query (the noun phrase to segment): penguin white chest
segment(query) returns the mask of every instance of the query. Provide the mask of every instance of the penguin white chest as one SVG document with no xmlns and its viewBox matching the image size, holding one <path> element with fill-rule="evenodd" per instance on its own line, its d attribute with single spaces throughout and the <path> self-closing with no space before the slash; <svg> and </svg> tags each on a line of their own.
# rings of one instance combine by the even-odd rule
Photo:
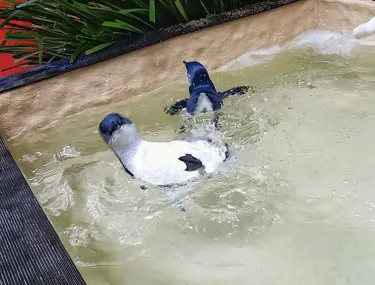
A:
<svg viewBox="0 0 375 285">
<path fill-rule="evenodd" d="M 199 97 L 198 98 L 196 111 L 198 112 L 202 112 L 207 111 L 205 112 L 213 111 L 213 105 L 212 103 L 206 94 L 207 93 L 200 93 Z"/>
<path fill-rule="evenodd" d="M 156 185 L 167 185 L 183 183 L 189 180 L 193 180 L 199 178 L 201 175 L 199 171 L 193 171 L 189 172 L 185 170 L 186 166 L 184 162 L 178 159 L 179 157 L 184 156 L 185 152 L 191 152 L 185 143 L 174 142 L 166 143 L 142 142 L 132 154 L 131 157 L 125 157 L 121 158 L 125 165 L 134 176 L 148 183 Z"/>
</svg>

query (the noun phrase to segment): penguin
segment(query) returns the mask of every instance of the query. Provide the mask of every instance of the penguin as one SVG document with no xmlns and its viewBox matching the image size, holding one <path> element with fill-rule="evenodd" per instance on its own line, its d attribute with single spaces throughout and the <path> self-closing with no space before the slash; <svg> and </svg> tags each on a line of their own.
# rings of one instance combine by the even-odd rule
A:
<svg viewBox="0 0 375 285">
<path fill-rule="evenodd" d="M 99 126 L 99 133 L 103 140 L 119 159 L 127 173 L 132 177 L 155 186 L 163 186 L 184 185 L 191 181 L 196 180 L 205 175 L 211 175 L 229 158 L 229 149 L 227 144 L 218 144 L 208 137 L 195 137 L 162 142 L 153 142 L 144 140 L 138 135 L 135 124 L 129 119 L 117 113 L 111 113 L 104 117 Z"/>
<path fill-rule="evenodd" d="M 196 61 L 187 62 L 183 61 L 185 65 L 187 73 L 187 78 L 189 86 L 189 91 L 190 97 L 178 101 L 171 106 L 164 109 L 166 113 L 172 116 L 180 114 L 181 111 L 186 108 L 188 114 L 187 119 L 190 119 L 198 113 L 214 112 L 214 119 L 215 127 L 218 127 L 219 114 L 218 111 L 223 105 L 223 100 L 230 96 L 245 94 L 250 88 L 250 86 L 241 86 L 235 87 L 223 92 L 217 92 L 217 91 L 212 81 L 206 68 L 200 63 Z M 181 129 L 184 129 L 184 125 Z"/>
</svg>

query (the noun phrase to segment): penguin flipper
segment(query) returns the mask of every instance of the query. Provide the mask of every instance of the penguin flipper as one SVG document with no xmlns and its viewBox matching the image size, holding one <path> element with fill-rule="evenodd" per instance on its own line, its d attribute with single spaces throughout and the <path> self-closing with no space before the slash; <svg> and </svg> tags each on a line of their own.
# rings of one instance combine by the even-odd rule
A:
<svg viewBox="0 0 375 285">
<path fill-rule="evenodd" d="M 218 93 L 223 99 L 228 97 L 231 96 L 238 95 L 236 96 L 244 95 L 250 88 L 253 92 L 254 91 L 253 88 L 254 87 L 248 86 L 242 85 L 244 86 L 240 86 L 234 87 L 228 90 L 222 92 L 218 92 Z"/>
<path fill-rule="evenodd" d="M 186 98 L 178 101 L 168 108 L 169 107 L 165 107 L 164 111 L 168 114 L 172 116 L 175 115 L 179 114 L 183 109 L 187 107 L 187 105 L 188 99 Z"/>
<path fill-rule="evenodd" d="M 184 170 L 190 172 L 198 170 L 204 167 L 201 161 L 192 155 L 191 154 L 187 154 L 185 155 L 178 158 L 178 159 L 186 164 L 186 169 Z"/>
</svg>

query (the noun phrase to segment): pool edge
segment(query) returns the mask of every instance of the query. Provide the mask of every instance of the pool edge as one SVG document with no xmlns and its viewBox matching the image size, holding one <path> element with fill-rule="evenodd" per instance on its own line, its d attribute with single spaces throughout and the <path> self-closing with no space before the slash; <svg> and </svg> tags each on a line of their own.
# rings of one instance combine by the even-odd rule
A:
<svg viewBox="0 0 375 285">
<path fill-rule="evenodd" d="M 62 119 L 91 107 L 122 101 L 133 96 L 144 93 L 186 78 L 185 69 L 181 60 L 197 60 L 201 62 L 211 71 L 249 51 L 267 47 L 274 44 L 281 44 L 291 40 L 296 36 L 313 26 L 313 0 L 299 0 L 271 10 L 259 12 L 263 9 L 258 8 L 256 14 L 181 35 L 141 49 L 90 65 L 46 79 L 5 91 L 0 94 L 0 133 L 7 139 L 27 129 L 46 126 L 52 122 Z"/>
</svg>

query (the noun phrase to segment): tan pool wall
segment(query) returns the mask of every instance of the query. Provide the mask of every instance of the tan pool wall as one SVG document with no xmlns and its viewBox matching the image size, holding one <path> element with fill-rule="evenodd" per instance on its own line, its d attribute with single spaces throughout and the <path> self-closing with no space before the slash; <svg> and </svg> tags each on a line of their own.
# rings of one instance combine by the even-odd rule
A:
<svg viewBox="0 0 375 285">
<path fill-rule="evenodd" d="M 284 44 L 302 33 L 314 28 L 321 28 L 337 31 L 349 31 L 357 25 L 370 19 L 375 13 L 375 3 L 366 0 L 346 1 L 303 0 L 267 12 L 237 20 L 169 40 L 162 43 L 103 62 L 36 83 L 25 86 L 0 94 L 0 134 L 7 139 L 27 129 L 34 127 L 43 127 L 54 121 L 59 120 L 91 107 L 118 101 L 152 90 L 179 80 L 185 80 L 185 70 L 182 64 L 182 60 L 197 60 L 203 63 L 209 70 L 213 70 L 249 51 L 267 47 L 276 44 Z"/>
<path fill-rule="evenodd" d="M 367 0 L 314 0 L 315 2 L 317 12 L 316 27 L 320 29 L 328 30 L 342 33 L 351 34 L 353 29 L 357 26 L 369 20 L 375 16 L 375 1 Z M 375 36 L 366 38 L 370 40 L 375 39 Z"/>
</svg>

